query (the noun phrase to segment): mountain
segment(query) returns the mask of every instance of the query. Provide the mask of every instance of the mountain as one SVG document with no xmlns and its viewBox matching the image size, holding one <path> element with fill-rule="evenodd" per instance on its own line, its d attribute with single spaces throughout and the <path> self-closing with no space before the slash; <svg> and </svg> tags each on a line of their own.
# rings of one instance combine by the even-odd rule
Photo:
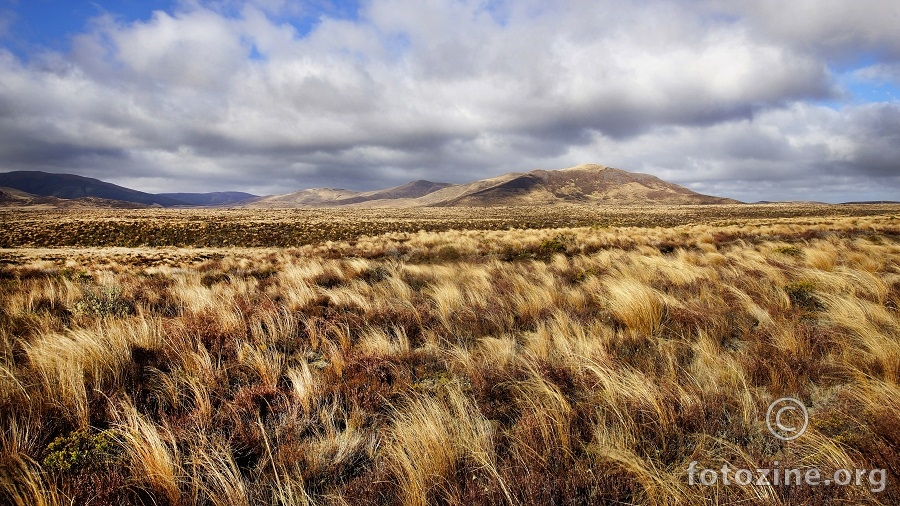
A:
<svg viewBox="0 0 900 506">
<path fill-rule="evenodd" d="M 360 196 L 359 192 L 341 189 L 320 188 L 302 190 L 282 195 L 263 197 L 249 204 L 248 207 L 261 207 L 265 208 L 274 207 L 280 208 L 301 207 L 333 207 L 340 206 L 342 200 Z"/>
<path fill-rule="evenodd" d="M 16 189 L 4 187 L 0 187 L 0 203 L 9 204 L 24 203 L 40 197 Z"/>
<path fill-rule="evenodd" d="M 251 200 L 259 198 L 259 196 L 243 192 L 229 191 L 227 192 L 193 193 L 162 193 L 156 194 L 157 196 L 169 198 L 185 204 L 196 206 L 215 206 L 237 204 L 245 203 Z"/>
<path fill-rule="evenodd" d="M 15 171 L 0 174 L 0 186 L 25 192 L 34 197 L 54 197 L 60 199 L 98 198 L 112 201 L 103 203 L 102 206 L 120 207 L 125 203 L 132 203 L 150 206 L 155 205 L 167 207 L 176 206 L 214 206 L 244 203 L 260 197 L 243 192 L 179 193 L 171 193 L 151 194 L 123 187 L 95 179 L 71 174 L 60 174 L 37 171 Z M 120 204 L 112 202 L 117 200 Z"/>
<path fill-rule="evenodd" d="M 700 194 L 681 186 L 661 180 L 657 177 L 594 164 L 587 164 L 560 170 L 535 170 L 525 173 L 514 172 L 495 177 L 458 185 L 417 181 L 401 186 L 380 191 L 363 193 L 337 189 L 310 189 L 283 195 L 266 197 L 250 204 L 250 207 L 474 207 L 562 204 L 584 204 L 633 205 L 648 204 L 716 204 L 739 203 L 734 200 Z"/>
<path fill-rule="evenodd" d="M 525 173 L 512 173 L 435 192 L 421 199 L 420 205 L 444 206 L 506 206 L 569 203 L 594 204 L 713 204 L 738 203 L 733 200 L 700 194 L 681 186 L 664 181 L 654 176 L 593 164 L 586 164 L 560 170 L 535 170 Z"/>
<path fill-rule="evenodd" d="M 399 186 L 382 190 L 361 193 L 357 197 L 349 198 L 347 204 L 354 203 L 365 202 L 379 200 L 412 199 L 425 196 L 434 192 L 455 185 L 448 183 L 433 182 L 425 180 L 418 180 Z"/>
<path fill-rule="evenodd" d="M 301 190 L 292 193 L 261 198 L 249 204 L 250 207 L 333 207 L 366 204 L 373 202 L 383 203 L 400 202 L 425 196 L 431 193 L 454 185 L 447 183 L 439 183 L 422 180 L 418 180 L 399 186 L 381 190 L 366 192 L 358 192 L 341 189 L 322 188 Z"/>
<path fill-rule="evenodd" d="M 7 187 L 23 191 L 35 195 L 45 197 L 54 197 L 64 199 L 76 199 L 86 197 L 95 197 L 103 199 L 129 202 L 148 205 L 173 206 L 185 204 L 174 199 L 138 191 L 112 184 L 96 179 L 70 174 L 58 174 L 39 171 L 15 171 L 0 174 L 0 187 Z"/>
<path fill-rule="evenodd" d="M 36 205 L 20 203 L 31 198 L 84 199 L 78 205 L 89 205 L 94 198 L 99 207 L 123 207 L 131 204 L 149 206 L 208 206 L 231 205 L 255 208 L 344 207 L 404 208 L 409 207 L 481 207 L 560 204 L 624 205 L 682 204 L 718 204 L 739 203 L 734 200 L 700 194 L 681 186 L 664 181 L 654 176 L 593 164 L 587 164 L 560 170 L 533 170 L 529 172 L 516 172 L 463 184 L 441 183 L 419 180 L 388 189 L 365 192 L 328 188 L 306 189 L 286 194 L 262 197 L 243 192 L 177 193 L 149 194 L 98 180 L 70 174 L 54 174 L 37 171 L 0 172 L 0 185 L 33 195 L 26 197 L 7 194 L 3 205 Z M 63 206 L 67 204 L 47 201 L 40 205 Z"/>
<path fill-rule="evenodd" d="M 48 196 L 35 195 L 12 188 L 0 187 L 0 207 L 28 207 L 34 209 L 88 209 L 95 208 L 132 209 L 151 207 L 144 204 L 91 197 L 84 197 L 76 199 L 66 199 Z"/>
</svg>

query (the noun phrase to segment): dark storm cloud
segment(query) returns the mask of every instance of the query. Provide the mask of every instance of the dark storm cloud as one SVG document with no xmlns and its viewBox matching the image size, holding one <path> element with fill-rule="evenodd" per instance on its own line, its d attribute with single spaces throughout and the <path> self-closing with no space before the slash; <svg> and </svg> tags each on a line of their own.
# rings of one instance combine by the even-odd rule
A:
<svg viewBox="0 0 900 506">
<path fill-rule="evenodd" d="M 374 0 L 349 19 L 323 15 L 312 25 L 296 28 L 282 18 L 296 3 L 275 0 L 183 2 L 181 9 L 131 23 L 104 15 L 90 22 L 90 30 L 74 38 L 68 54 L 44 52 L 24 61 L 4 51 L 0 59 L 0 171 L 32 167 L 82 173 L 151 191 L 211 191 L 232 189 L 274 194 L 314 186 L 374 189 L 421 178 L 459 183 L 508 171 L 564 167 L 592 161 L 616 166 L 754 201 L 773 188 L 781 193 L 804 192 L 820 183 L 843 184 L 828 195 L 860 195 L 897 189 L 898 103 L 846 104 L 833 109 L 819 104 L 844 97 L 835 66 L 881 53 L 885 61 L 867 62 L 857 79 L 891 81 L 900 44 L 890 19 L 896 8 L 873 5 L 873 13 L 858 13 L 837 2 L 776 4 L 717 1 L 628 3 L 570 0 L 549 8 L 541 1 L 510 2 Z"/>
<path fill-rule="evenodd" d="M 106 149 L 71 145 L 37 141 L 30 139 L 18 142 L 14 139 L 7 137 L 0 144 L 0 155 L 9 169 L 16 170 L 29 170 L 52 169 L 62 165 L 83 170 L 88 168 L 98 160 L 111 160 L 128 161 L 127 151 L 116 149 Z"/>
</svg>

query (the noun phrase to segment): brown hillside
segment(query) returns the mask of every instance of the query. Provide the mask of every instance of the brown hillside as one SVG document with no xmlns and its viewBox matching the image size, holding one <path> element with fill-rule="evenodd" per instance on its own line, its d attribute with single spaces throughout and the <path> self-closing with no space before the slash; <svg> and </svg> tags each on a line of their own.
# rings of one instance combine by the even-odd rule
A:
<svg viewBox="0 0 900 506">
<path fill-rule="evenodd" d="M 628 205 L 717 204 L 738 203 L 734 200 L 700 194 L 681 186 L 667 182 L 653 176 L 592 164 L 586 164 L 562 170 L 535 170 L 525 173 L 514 172 L 491 178 L 456 185 L 419 180 L 393 188 L 369 192 L 360 192 L 338 189 L 312 189 L 263 198 L 251 203 L 248 207 L 341 207 L 345 206 L 387 208 L 430 207 L 482 207 L 559 204 L 605 204 Z"/>
</svg>

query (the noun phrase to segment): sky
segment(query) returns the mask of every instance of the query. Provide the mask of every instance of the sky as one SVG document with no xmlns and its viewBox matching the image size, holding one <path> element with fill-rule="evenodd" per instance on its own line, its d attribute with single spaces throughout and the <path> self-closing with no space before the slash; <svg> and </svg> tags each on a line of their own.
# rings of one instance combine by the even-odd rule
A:
<svg viewBox="0 0 900 506">
<path fill-rule="evenodd" d="M 459 183 L 506 173 L 595 163 L 654 175 L 700 192 L 743 200 L 813 200 L 829 202 L 900 199 L 900 2 L 889 0 L 681 0 L 356 0 L 0 0 L 0 171 L 25 170 L 74 173 L 149 192 L 246 191 L 262 195 L 319 187 L 373 190 L 421 179 Z"/>
</svg>

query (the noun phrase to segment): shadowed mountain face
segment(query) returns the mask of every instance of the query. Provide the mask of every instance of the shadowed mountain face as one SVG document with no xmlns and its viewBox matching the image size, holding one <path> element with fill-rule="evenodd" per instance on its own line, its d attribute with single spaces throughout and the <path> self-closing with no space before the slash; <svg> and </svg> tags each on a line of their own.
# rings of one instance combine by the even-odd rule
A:
<svg viewBox="0 0 900 506">
<path fill-rule="evenodd" d="M 665 204 L 715 204 L 738 203 L 734 200 L 704 195 L 652 176 L 596 165 L 581 165 L 563 170 L 534 170 L 527 173 L 511 173 L 496 177 L 458 185 L 418 181 L 398 187 L 376 192 L 360 193 L 346 190 L 324 189 L 311 189 L 278 196 L 266 197 L 250 204 L 251 207 L 334 207 L 343 206 L 366 207 L 479 207 L 558 204 L 614 204 L 618 205 Z"/>
<path fill-rule="evenodd" d="M 171 206 L 184 205 L 184 203 L 173 199 L 126 188 L 99 180 L 70 174 L 56 174 L 37 171 L 14 171 L 16 172 L 0 173 L 0 186 L 12 188 L 39 196 L 66 199 L 77 199 L 87 197 L 91 197 L 150 205 Z"/>
<path fill-rule="evenodd" d="M 148 206 L 158 205 L 166 207 L 177 206 L 212 206 L 244 203 L 259 197 L 243 192 L 181 193 L 173 193 L 151 194 L 123 187 L 95 179 L 71 174 L 58 174 L 39 171 L 15 171 L 0 174 L 0 186 L 24 192 L 34 197 L 50 197 L 67 200 L 80 199 L 103 199 L 96 202 L 104 207 L 132 207 L 132 203 Z M 68 206 L 64 202 L 44 201 L 39 205 L 49 205 L 53 202 L 63 207 Z M 92 200 L 84 200 L 81 204 L 88 203 Z"/>
<path fill-rule="evenodd" d="M 260 197 L 249 193 L 232 191 L 226 192 L 194 193 L 161 193 L 156 195 L 172 199 L 189 205 L 198 206 L 218 206 L 244 203 Z"/>
</svg>

